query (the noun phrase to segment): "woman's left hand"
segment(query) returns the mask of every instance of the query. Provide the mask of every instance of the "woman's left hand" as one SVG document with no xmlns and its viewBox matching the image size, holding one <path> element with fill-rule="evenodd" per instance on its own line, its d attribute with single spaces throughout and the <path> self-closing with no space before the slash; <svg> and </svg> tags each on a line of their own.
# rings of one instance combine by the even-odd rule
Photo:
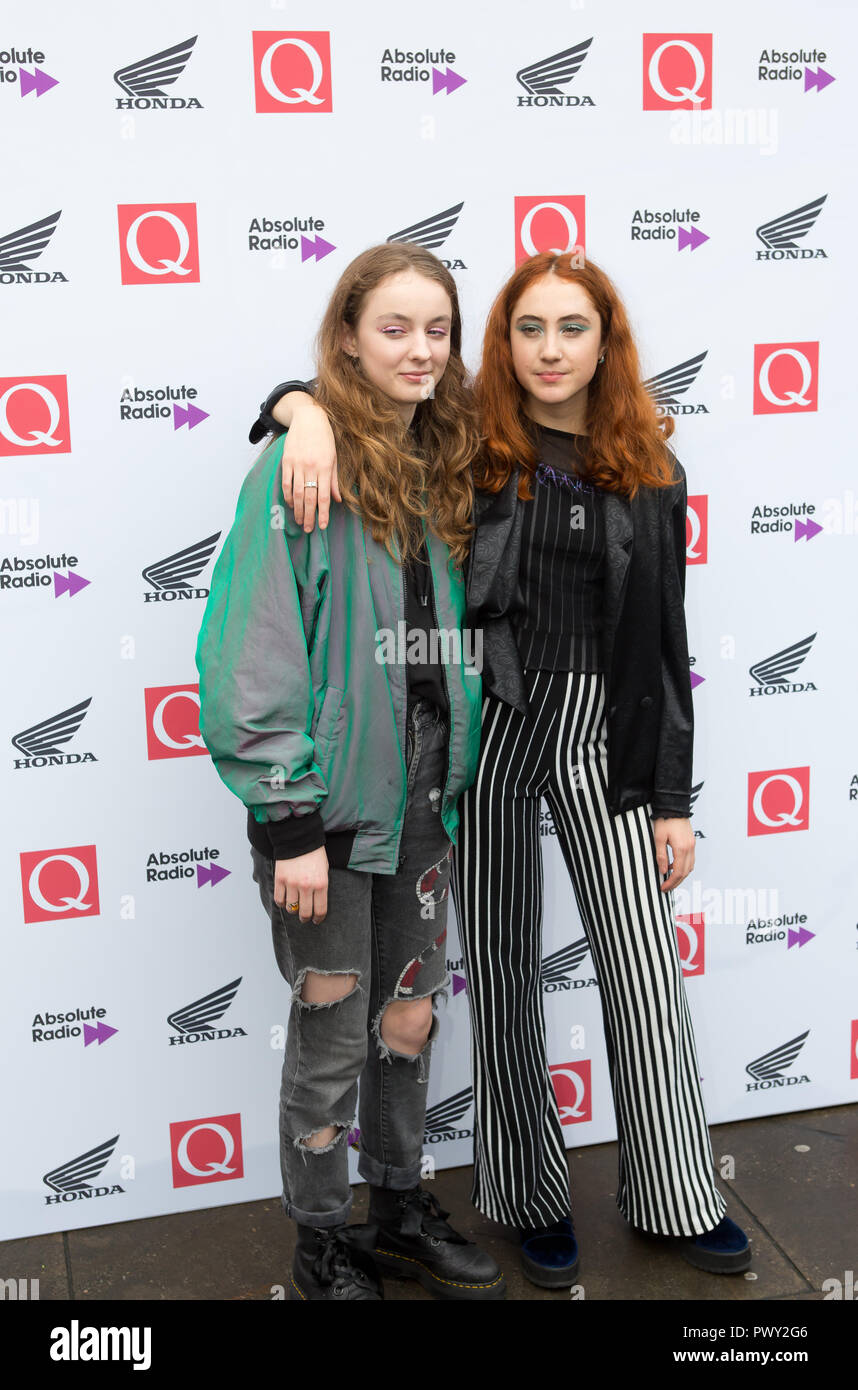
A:
<svg viewBox="0 0 858 1390">
<path fill-rule="evenodd" d="M 695 856 L 695 839 L 690 820 L 686 818 L 660 817 L 653 821 L 656 855 L 659 872 L 662 876 L 670 871 L 670 876 L 660 884 L 661 892 L 667 892 L 674 888 L 690 874 L 694 866 Z M 668 858 L 668 845 L 672 855 L 672 865 Z"/>
</svg>

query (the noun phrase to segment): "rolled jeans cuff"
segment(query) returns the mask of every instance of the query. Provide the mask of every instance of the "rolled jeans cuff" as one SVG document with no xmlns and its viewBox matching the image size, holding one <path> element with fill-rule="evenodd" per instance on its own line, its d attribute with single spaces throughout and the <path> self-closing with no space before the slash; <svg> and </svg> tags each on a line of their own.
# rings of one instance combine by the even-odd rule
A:
<svg viewBox="0 0 858 1390">
<path fill-rule="evenodd" d="M 347 1222 L 352 1206 L 352 1194 L 349 1190 L 349 1195 L 339 1208 L 332 1211 L 317 1213 L 306 1211 L 296 1206 L 288 1198 L 284 1192 L 281 1197 L 281 1202 L 286 1215 L 301 1225 L 327 1229 L 343 1225 Z"/>
<path fill-rule="evenodd" d="M 409 1191 L 419 1185 L 421 1176 L 421 1160 L 419 1159 L 407 1167 L 398 1167 L 382 1163 L 366 1152 L 361 1141 L 358 1163 L 358 1171 L 361 1177 L 372 1186 L 381 1187 L 398 1191 Z"/>
</svg>

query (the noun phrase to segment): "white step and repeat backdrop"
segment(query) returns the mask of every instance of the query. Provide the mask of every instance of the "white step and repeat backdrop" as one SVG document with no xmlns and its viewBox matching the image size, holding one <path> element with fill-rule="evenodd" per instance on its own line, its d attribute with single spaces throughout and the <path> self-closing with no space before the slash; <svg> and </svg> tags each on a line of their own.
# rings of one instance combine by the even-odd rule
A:
<svg viewBox="0 0 858 1390">
<path fill-rule="evenodd" d="M 631 310 L 651 391 L 678 423 L 674 442 L 690 476 L 688 609 L 697 723 L 694 775 L 698 871 L 679 894 L 680 938 L 711 1122 L 848 1102 L 857 1092 L 855 833 L 858 816 L 853 595 L 858 521 L 847 281 L 853 278 L 856 199 L 849 153 L 856 31 L 848 5 L 665 3 L 430 5 L 153 1 L 143 9 L 11 2 L 0 35 L 0 122 L 4 131 L 0 239 L 0 586 L 6 675 L 0 695 L 3 747 L 2 1238 L 277 1194 L 276 1096 L 289 1003 L 251 876 L 242 809 L 219 782 L 199 736 L 194 646 L 213 564 L 254 451 L 245 439 L 258 402 L 276 379 L 310 371 L 310 341 L 335 278 L 364 246 L 406 232 L 444 256 L 460 284 L 472 366 L 489 302 L 517 260 L 542 249 L 580 245 L 615 278 Z M 610 1140 L 615 1133 L 595 972 L 546 812 L 545 1012 L 560 1112 L 570 1146 Z M 469 1163 L 472 1149 L 466 990 L 453 922 L 448 956 L 453 985 L 434 1059 L 425 1153 L 438 1166 Z"/>
</svg>

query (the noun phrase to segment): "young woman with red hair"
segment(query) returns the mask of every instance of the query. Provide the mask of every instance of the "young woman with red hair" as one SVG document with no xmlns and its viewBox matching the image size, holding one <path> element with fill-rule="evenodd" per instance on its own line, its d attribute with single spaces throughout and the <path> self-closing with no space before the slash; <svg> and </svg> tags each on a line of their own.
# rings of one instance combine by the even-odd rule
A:
<svg viewBox="0 0 858 1390">
<path fill-rule="evenodd" d="M 521 1228 L 523 1272 L 545 1288 L 569 1286 L 579 1271 L 564 1143 L 546 1056 L 542 992 L 542 864 L 538 817 L 542 797 L 550 808 L 599 981 L 619 1143 L 618 1206 L 639 1233 L 675 1238 L 682 1256 L 711 1272 L 739 1272 L 751 1262 L 747 1237 L 728 1217 L 714 1181 L 693 1036 L 678 951 L 672 891 L 694 868 L 694 836 L 689 823 L 693 717 L 684 609 L 686 484 L 684 471 L 667 444 L 674 422 L 659 418 L 641 381 L 637 352 L 621 299 L 600 268 L 567 255 L 541 254 L 522 264 L 499 293 L 490 313 L 475 391 L 482 418 L 483 450 L 474 467 L 475 521 L 468 572 L 468 623 L 482 629 L 484 694 L 480 760 L 475 782 L 462 795 L 452 885 L 468 979 L 474 1049 L 475 1135 L 474 1204 L 489 1217 Z M 318 490 L 323 524 L 332 457 L 316 407 L 293 391 L 276 409 L 282 423 L 299 416 L 283 482 L 299 513 L 307 485 Z M 269 422 L 280 387 L 266 403 L 258 430 Z"/>
</svg>

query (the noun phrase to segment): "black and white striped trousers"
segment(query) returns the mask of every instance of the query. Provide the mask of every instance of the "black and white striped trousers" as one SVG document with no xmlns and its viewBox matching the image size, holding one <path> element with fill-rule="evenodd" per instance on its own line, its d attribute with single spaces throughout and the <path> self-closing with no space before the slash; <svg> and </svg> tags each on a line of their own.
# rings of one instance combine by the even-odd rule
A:
<svg viewBox="0 0 858 1390">
<path fill-rule="evenodd" d="M 681 970 L 671 894 L 662 894 L 648 806 L 614 816 L 608 811 L 604 679 L 600 673 L 525 671 L 530 718 L 488 694 L 483 703 L 481 761 L 475 783 L 462 795 L 452 885 L 468 982 L 473 1044 L 475 1111 L 474 1204 L 492 1219 L 523 1227 L 548 1225 L 570 1212 L 569 1182 L 562 1132 L 547 1062 L 541 982 L 543 882 L 539 816 L 541 796 L 548 802 L 591 951 L 600 990 L 619 1141 L 618 1205 L 624 1216 L 639 1229 L 666 1235 L 695 1235 L 718 1225 L 726 1206 L 714 1185 L 712 1154 L 699 1086 L 694 1040 Z"/>
</svg>

